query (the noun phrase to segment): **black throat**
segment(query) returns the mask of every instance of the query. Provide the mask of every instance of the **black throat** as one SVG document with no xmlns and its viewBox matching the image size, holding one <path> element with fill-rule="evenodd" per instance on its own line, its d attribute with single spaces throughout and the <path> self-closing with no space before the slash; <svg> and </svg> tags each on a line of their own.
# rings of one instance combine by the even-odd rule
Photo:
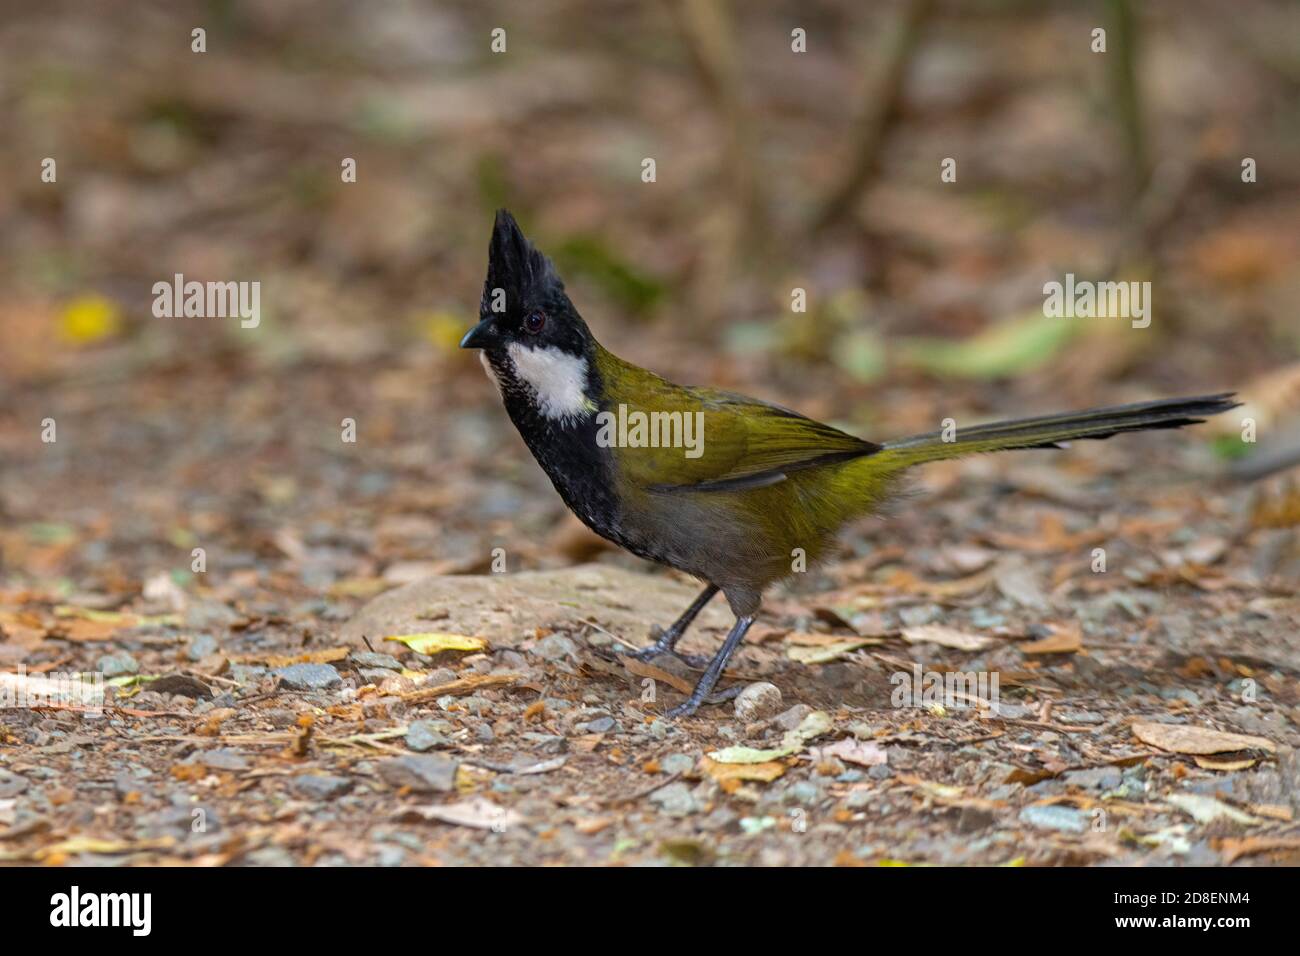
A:
<svg viewBox="0 0 1300 956">
<path fill-rule="evenodd" d="M 529 386 L 517 379 L 511 360 L 502 352 L 484 353 L 497 380 L 507 413 L 535 459 L 543 469 L 568 508 L 594 532 L 617 543 L 623 543 L 619 528 L 620 509 L 616 491 L 612 450 L 597 444 L 598 427 L 595 412 L 567 420 L 551 418 L 541 412 Z M 603 390 L 593 356 L 587 356 L 587 395 L 601 395 Z"/>
</svg>

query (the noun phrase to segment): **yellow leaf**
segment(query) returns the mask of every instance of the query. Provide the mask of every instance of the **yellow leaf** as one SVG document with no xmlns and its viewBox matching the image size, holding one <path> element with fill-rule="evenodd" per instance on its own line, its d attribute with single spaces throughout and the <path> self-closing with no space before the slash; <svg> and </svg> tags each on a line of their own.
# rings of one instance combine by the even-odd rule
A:
<svg viewBox="0 0 1300 956">
<path fill-rule="evenodd" d="M 426 632 L 404 635 L 387 636 L 385 640 L 402 643 L 418 653 L 431 655 L 446 651 L 478 651 L 486 649 L 487 641 L 483 638 L 440 632 Z"/>
<path fill-rule="evenodd" d="M 444 351 L 453 352 L 458 348 L 459 343 L 473 320 L 444 310 L 438 310 L 419 316 L 419 325 L 426 338 Z"/>
<path fill-rule="evenodd" d="M 117 334 L 121 327 L 120 311 L 114 302 L 98 295 L 85 295 L 77 298 L 66 305 L 60 314 L 58 328 L 60 337 L 67 341 L 78 344 L 93 343 Z"/>
</svg>

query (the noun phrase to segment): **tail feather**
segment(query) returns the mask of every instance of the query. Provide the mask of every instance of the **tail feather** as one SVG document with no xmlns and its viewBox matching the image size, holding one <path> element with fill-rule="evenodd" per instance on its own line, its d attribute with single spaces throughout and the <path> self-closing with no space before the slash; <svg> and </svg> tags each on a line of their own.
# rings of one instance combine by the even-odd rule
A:
<svg viewBox="0 0 1300 956">
<path fill-rule="evenodd" d="M 954 435 L 938 431 L 886 442 L 873 458 L 900 470 L 921 463 L 1003 450 L 1037 448 L 1060 448 L 1062 443 L 1078 439 L 1105 439 L 1123 432 L 1175 428 L 1201 423 L 1206 417 L 1224 412 L 1238 406 L 1230 392 L 1211 395 L 1159 400 L 1085 410 L 1054 415 L 1005 421 L 957 429 Z"/>
</svg>

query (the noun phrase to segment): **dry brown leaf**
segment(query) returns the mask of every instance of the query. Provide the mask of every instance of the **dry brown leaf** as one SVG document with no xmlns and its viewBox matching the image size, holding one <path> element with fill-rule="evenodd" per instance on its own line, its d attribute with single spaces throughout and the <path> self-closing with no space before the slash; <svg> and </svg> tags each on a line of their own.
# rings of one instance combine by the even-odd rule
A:
<svg viewBox="0 0 1300 956">
<path fill-rule="evenodd" d="M 421 820 L 500 832 L 525 822 L 525 818 L 515 810 L 500 806 L 480 795 L 457 803 L 405 808 L 394 815 L 399 819 L 407 819 L 413 816 Z"/>
<path fill-rule="evenodd" d="M 626 669 L 635 675 L 663 682 L 685 694 L 690 694 L 694 688 L 690 682 L 653 665 L 630 656 L 623 656 L 621 661 Z"/>
<path fill-rule="evenodd" d="M 409 703 L 416 703 L 435 699 L 445 695 L 464 695 L 484 687 L 512 685 L 522 680 L 524 675 L 516 673 L 504 673 L 500 674 L 475 674 L 431 687 L 427 687 L 400 694 L 401 699 Z"/>
<path fill-rule="evenodd" d="M 1043 654 L 1076 653 L 1082 650 L 1082 635 L 1078 624 L 1060 625 L 1053 624 L 1049 635 L 1041 639 L 1018 645 L 1018 649 L 1024 654 Z"/>
<path fill-rule="evenodd" d="M 350 647 L 336 647 L 306 652 L 294 655 L 256 654 L 244 655 L 235 659 L 241 663 L 264 663 L 269 667 L 284 667 L 301 663 L 316 663 L 320 664 L 336 662 L 344 659 L 350 654 Z"/>
<path fill-rule="evenodd" d="M 860 741 L 849 736 L 826 747 L 812 749 L 812 753 L 817 757 L 835 757 L 846 762 L 868 767 L 885 764 L 888 760 L 888 754 L 877 743 Z"/>
<path fill-rule="evenodd" d="M 786 648 L 786 655 L 791 660 L 806 664 L 828 663 L 863 647 L 884 644 L 884 640 L 877 638 L 852 638 L 834 637 L 830 641 L 819 643 L 804 643 Z M 832 637 L 831 635 L 801 635 L 805 637 Z"/>
<path fill-rule="evenodd" d="M 1135 736 L 1143 742 L 1162 750 L 1175 753 L 1207 755 L 1256 749 L 1264 750 L 1271 753 L 1276 751 L 1276 745 L 1266 738 L 1220 731 L 1210 728 L 1149 722 L 1136 722 L 1132 726 Z"/>
<path fill-rule="evenodd" d="M 1279 851 L 1289 851 L 1300 852 L 1300 837 L 1248 837 L 1243 839 L 1226 838 L 1221 841 L 1220 846 L 1226 864 L 1231 864 L 1241 857 Z"/>
<path fill-rule="evenodd" d="M 1193 758 L 1197 766 L 1203 769 L 1225 772 L 1232 772 L 1247 769 L 1254 765 L 1257 761 L 1251 758 L 1226 760 L 1222 759 L 1215 759 L 1205 756 L 1197 755 Z"/>
<path fill-rule="evenodd" d="M 1248 804 L 1247 809 L 1258 816 L 1279 820 L 1285 822 L 1291 822 L 1295 814 L 1289 805 L 1273 804 Z"/>
<path fill-rule="evenodd" d="M 992 637 L 963 631 L 943 625 L 922 625 L 902 629 L 902 636 L 909 643 L 932 643 L 951 648 L 971 652 L 985 649 L 997 643 Z"/>
<path fill-rule="evenodd" d="M 984 590 L 993 577 L 992 570 L 983 571 L 963 578 L 943 581 L 930 581 L 922 580 L 908 570 L 900 569 L 889 576 L 882 585 L 864 585 L 858 589 L 865 592 L 879 590 L 889 593 L 905 592 L 910 594 L 942 599 L 952 597 L 968 596 Z"/>
</svg>

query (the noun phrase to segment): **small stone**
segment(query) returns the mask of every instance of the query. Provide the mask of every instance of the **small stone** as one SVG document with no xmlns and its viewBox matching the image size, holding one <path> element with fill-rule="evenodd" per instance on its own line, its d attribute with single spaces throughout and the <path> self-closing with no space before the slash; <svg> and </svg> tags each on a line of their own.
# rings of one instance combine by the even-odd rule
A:
<svg viewBox="0 0 1300 956">
<path fill-rule="evenodd" d="M 1115 789 L 1120 785 L 1122 777 L 1120 768 L 1115 767 L 1100 767 L 1066 772 L 1063 776 L 1064 782 L 1080 787 L 1105 791 Z"/>
<path fill-rule="evenodd" d="M 25 777 L 0 768 L 0 798 L 10 798 L 15 797 L 24 792 L 29 784 Z"/>
<path fill-rule="evenodd" d="M 846 797 L 844 803 L 846 808 L 852 810 L 859 810 L 868 807 L 874 799 L 875 795 L 870 789 L 857 789 L 850 792 Z"/>
<path fill-rule="evenodd" d="M 1022 809 L 1019 815 L 1021 821 L 1037 828 L 1076 833 L 1083 833 L 1087 831 L 1088 819 L 1080 810 L 1057 805 L 1046 806 L 1029 806 Z"/>
<path fill-rule="evenodd" d="M 1054 718 L 1061 723 L 1073 725 L 1094 725 L 1103 723 L 1105 719 L 1102 714 L 1085 710 L 1059 709 L 1054 712 Z"/>
<path fill-rule="evenodd" d="M 780 728 L 787 731 L 797 729 L 805 718 L 812 712 L 812 708 L 805 704 L 796 704 L 775 718 L 774 722 Z"/>
<path fill-rule="evenodd" d="M 416 686 L 412 680 L 402 675 L 385 672 L 389 675 L 378 684 L 378 689 L 381 694 L 387 696 L 396 696 L 413 691 Z"/>
<path fill-rule="evenodd" d="M 106 679 L 122 676 L 133 675 L 139 672 L 139 664 L 131 654 L 123 652 L 121 653 L 104 655 L 99 658 L 96 665 L 96 669 L 101 672 Z"/>
<path fill-rule="evenodd" d="M 989 629 L 1002 626 L 1006 623 L 1006 619 L 1004 615 L 998 614 L 981 607 L 974 610 L 971 615 L 971 622 L 973 627 L 980 629 Z"/>
<path fill-rule="evenodd" d="M 196 763 L 212 769 L 219 770 L 237 771 L 247 769 L 249 765 L 248 757 L 238 751 L 230 748 L 217 748 L 210 750 L 196 753 L 187 758 L 184 763 Z"/>
<path fill-rule="evenodd" d="M 353 787 L 353 781 L 347 778 L 329 774 L 317 773 L 310 773 L 296 777 L 291 781 L 291 785 L 295 792 L 305 798 L 313 800 L 331 800 L 345 793 Z"/>
<path fill-rule="evenodd" d="M 792 784 L 785 792 L 785 802 L 800 806 L 809 806 L 815 804 L 821 800 L 822 796 L 821 788 L 814 782 L 810 781 L 798 781 Z"/>
<path fill-rule="evenodd" d="M 996 703 L 996 715 L 1010 719 L 1024 719 L 1030 715 L 1033 711 L 1028 706 L 1002 701 Z"/>
<path fill-rule="evenodd" d="M 679 774 L 689 772 L 695 765 L 696 759 L 688 754 L 676 753 L 665 756 L 659 761 L 660 769 L 667 774 Z"/>
<path fill-rule="evenodd" d="M 351 661 L 359 668 L 372 668 L 397 671 L 403 670 L 401 662 L 391 655 L 366 651 L 360 651 L 351 653 Z"/>
<path fill-rule="evenodd" d="M 653 792 L 649 799 L 660 807 L 661 811 L 666 815 L 673 817 L 684 817 L 698 812 L 699 806 L 689 787 L 685 784 L 680 782 L 674 782 Z"/>
<path fill-rule="evenodd" d="M 995 817 L 991 810 L 970 806 L 962 808 L 956 827 L 960 833 L 973 833 L 986 829 L 994 823 Z"/>
<path fill-rule="evenodd" d="M 186 654 L 189 660 L 196 662 L 215 654 L 220 650 L 217 640 L 211 634 L 199 634 L 190 640 L 186 650 Z"/>
<path fill-rule="evenodd" d="M 746 724 L 779 714 L 782 704 L 782 696 L 780 690 L 774 685 L 768 682 L 756 682 L 746 686 L 736 698 L 734 702 L 735 715 L 740 721 Z"/>
<path fill-rule="evenodd" d="M 293 867 L 297 865 L 296 861 L 288 851 L 279 847 L 263 847 L 249 852 L 245 858 L 249 865 L 260 867 Z"/>
<path fill-rule="evenodd" d="M 900 619 L 904 625 L 911 627 L 922 626 L 931 623 L 942 618 L 942 609 L 934 604 L 904 607 L 899 613 Z"/>
<path fill-rule="evenodd" d="M 142 793 L 148 785 L 148 780 L 151 775 L 146 768 L 132 768 L 128 771 L 119 774 L 114 777 L 113 785 L 115 793 L 119 798 L 133 792 Z"/>
<path fill-rule="evenodd" d="M 407 858 L 407 851 L 401 847 L 386 845 L 380 845 L 374 865 L 382 867 L 401 867 Z"/>
<path fill-rule="evenodd" d="M 545 660 L 554 661 L 567 657 L 574 658 L 577 654 L 577 647 L 574 641 L 564 635 L 552 634 L 541 640 L 535 645 L 533 653 Z"/>
<path fill-rule="evenodd" d="M 411 750 L 420 753 L 448 744 L 448 738 L 438 730 L 433 721 L 423 720 L 416 720 L 409 725 L 405 737 L 406 746 Z"/>
<path fill-rule="evenodd" d="M 587 732 L 592 733 L 604 733 L 610 731 L 615 725 L 615 721 L 613 717 L 609 716 L 602 716 L 589 721 L 586 725 Z"/>
<path fill-rule="evenodd" d="M 441 754 L 423 754 L 390 758 L 381 762 L 377 766 L 379 777 L 394 788 L 407 787 L 420 792 L 448 792 L 454 789 L 458 762 Z"/>
<path fill-rule="evenodd" d="M 566 738 L 560 735 L 547 734 L 539 732 L 527 732 L 521 735 L 524 740 L 531 744 L 533 749 L 539 752 L 550 753 L 560 753 L 566 748 L 567 744 Z"/>
<path fill-rule="evenodd" d="M 273 674 L 281 679 L 285 687 L 297 690 L 322 690 L 339 685 L 342 679 L 337 670 L 328 664 L 312 663 L 300 663 L 272 670 Z"/>
</svg>

